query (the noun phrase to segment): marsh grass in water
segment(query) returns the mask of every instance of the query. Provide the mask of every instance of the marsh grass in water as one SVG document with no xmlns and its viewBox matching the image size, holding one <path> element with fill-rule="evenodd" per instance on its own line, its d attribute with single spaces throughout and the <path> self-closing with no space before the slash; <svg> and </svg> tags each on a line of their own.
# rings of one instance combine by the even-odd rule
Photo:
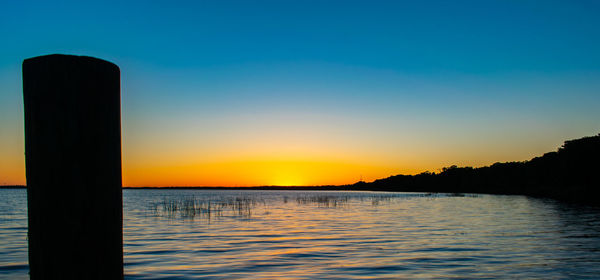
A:
<svg viewBox="0 0 600 280">
<path fill-rule="evenodd" d="M 264 200 L 248 196 L 244 197 L 225 198 L 221 200 L 205 199 L 201 199 L 191 196 L 192 197 L 174 198 L 163 198 L 163 200 L 158 202 L 152 202 L 149 207 L 150 212 L 157 216 L 161 216 L 171 218 L 196 219 L 194 218 L 210 219 L 226 217 L 233 217 L 250 218 L 252 215 L 252 210 L 258 205 L 266 205 Z"/>
<path fill-rule="evenodd" d="M 160 201 L 151 202 L 149 206 L 150 213 L 154 216 L 172 219 L 194 219 L 198 218 L 206 220 L 218 219 L 226 217 L 233 218 L 251 218 L 256 210 L 263 208 L 264 210 L 263 214 L 268 215 L 270 212 L 267 207 L 281 203 L 284 205 L 295 202 L 296 206 L 305 207 L 330 208 L 347 208 L 352 202 L 361 203 L 367 203 L 374 207 L 391 203 L 397 203 L 402 200 L 417 198 L 423 198 L 434 199 L 446 197 L 475 197 L 478 195 L 461 193 L 453 194 L 427 193 L 398 194 L 378 193 L 355 195 L 348 193 L 341 194 L 329 192 L 321 193 L 293 193 L 287 194 L 266 200 L 256 195 L 249 194 L 218 198 L 212 197 L 202 198 L 198 198 L 194 196 L 171 198 L 165 197 Z"/>
<path fill-rule="evenodd" d="M 299 205 L 315 205 L 319 207 L 330 208 L 344 207 L 347 205 L 349 198 L 348 196 L 323 195 L 313 195 L 311 196 L 300 196 L 296 197 L 296 203 Z"/>
</svg>

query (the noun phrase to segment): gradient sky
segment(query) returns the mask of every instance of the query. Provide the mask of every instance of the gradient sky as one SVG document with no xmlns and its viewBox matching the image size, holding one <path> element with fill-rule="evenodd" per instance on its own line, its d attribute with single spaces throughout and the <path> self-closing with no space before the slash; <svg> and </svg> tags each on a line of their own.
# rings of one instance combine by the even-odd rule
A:
<svg viewBox="0 0 600 280">
<path fill-rule="evenodd" d="M 272 1 L 3 1 L 0 17 L 0 184 L 25 184 L 21 63 L 24 58 L 55 53 L 95 56 L 119 64 L 122 74 L 123 181 L 129 186 L 210 185 L 296 185 L 353 183 L 362 178 L 368 181 L 401 173 L 412 174 L 453 164 L 479 166 L 501 161 L 521 161 L 556 149 L 566 140 L 600 133 L 600 1 Z"/>
</svg>

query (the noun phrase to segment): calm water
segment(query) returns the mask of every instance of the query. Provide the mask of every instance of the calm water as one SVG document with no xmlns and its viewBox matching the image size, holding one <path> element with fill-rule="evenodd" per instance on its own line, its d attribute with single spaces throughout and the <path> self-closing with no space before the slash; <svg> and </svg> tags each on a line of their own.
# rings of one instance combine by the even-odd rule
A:
<svg viewBox="0 0 600 280">
<path fill-rule="evenodd" d="M 128 279 L 316 279 L 478 278 L 600 279 L 600 209 L 516 196 L 467 195 L 463 196 L 368 192 L 157 190 L 124 190 L 124 232 L 125 272 Z M 0 279 L 27 279 L 26 190 L 0 190 Z"/>
</svg>

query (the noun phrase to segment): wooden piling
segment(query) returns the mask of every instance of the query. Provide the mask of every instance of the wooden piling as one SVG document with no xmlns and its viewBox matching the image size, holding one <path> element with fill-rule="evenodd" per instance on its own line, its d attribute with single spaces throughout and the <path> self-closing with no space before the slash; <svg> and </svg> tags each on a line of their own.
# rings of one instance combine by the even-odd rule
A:
<svg viewBox="0 0 600 280">
<path fill-rule="evenodd" d="M 28 227 L 30 278 L 34 280 L 45 279 L 123 279 L 122 202 L 120 112 L 120 70 L 115 64 L 91 57 L 66 55 L 48 55 L 26 59 L 23 63 L 23 89 L 25 113 L 25 146 L 28 205 Z"/>
</svg>

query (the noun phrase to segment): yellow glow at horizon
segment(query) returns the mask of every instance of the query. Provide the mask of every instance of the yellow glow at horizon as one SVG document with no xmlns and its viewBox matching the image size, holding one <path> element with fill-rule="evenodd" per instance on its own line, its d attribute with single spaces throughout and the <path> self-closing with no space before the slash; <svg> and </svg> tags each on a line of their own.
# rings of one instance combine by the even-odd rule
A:
<svg viewBox="0 0 600 280">
<path fill-rule="evenodd" d="M 387 134 L 381 135 L 343 123 L 324 124 L 327 120 L 312 119 L 280 124 L 277 120 L 285 117 L 277 115 L 246 121 L 252 117 L 244 116 L 233 120 L 229 126 L 212 126 L 204 127 L 194 120 L 187 123 L 153 123 L 153 127 L 126 126 L 123 131 L 133 131 L 124 134 L 122 143 L 123 185 L 136 187 L 145 186 L 263 186 L 268 185 L 289 186 L 353 184 L 362 178 L 366 182 L 399 174 L 411 175 L 426 171 L 438 172 L 441 167 L 453 165 L 466 166 L 481 166 L 500 161 L 526 160 L 552 150 L 560 144 L 561 140 L 550 141 L 543 146 L 536 137 L 523 144 L 519 137 L 498 141 L 498 137 L 469 142 L 464 137 L 439 139 L 436 135 L 422 135 L 385 130 Z M 25 184 L 25 161 L 22 139 L 10 137 L 9 141 L 0 138 L 0 184 Z"/>
<path fill-rule="evenodd" d="M 370 181 L 398 174 L 412 174 L 424 171 L 437 165 L 431 157 L 418 155 L 423 150 L 429 150 L 426 144 L 415 145 L 409 150 L 403 147 L 412 146 L 402 141 L 393 141 L 391 136 L 382 137 L 373 135 L 341 121 L 326 125 L 328 118 L 305 117 L 297 121 L 284 114 L 278 115 L 236 117 L 226 126 L 202 126 L 202 120 L 190 120 L 187 124 L 178 123 L 174 126 L 157 125 L 154 129 L 125 135 L 123 146 L 123 185 L 128 186 L 263 186 L 267 185 L 290 186 L 351 184 L 361 180 Z"/>
<path fill-rule="evenodd" d="M 268 185 L 285 186 L 330 185 L 350 184 L 358 181 L 361 177 L 365 180 L 372 180 L 388 176 L 398 171 L 390 168 L 336 162 L 289 160 L 252 160 L 250 161 L 240 161 L 201 163 L 184 165 L 158 166 L 124 166 L 124 186 L 264 186 Z"/>
</svg>

